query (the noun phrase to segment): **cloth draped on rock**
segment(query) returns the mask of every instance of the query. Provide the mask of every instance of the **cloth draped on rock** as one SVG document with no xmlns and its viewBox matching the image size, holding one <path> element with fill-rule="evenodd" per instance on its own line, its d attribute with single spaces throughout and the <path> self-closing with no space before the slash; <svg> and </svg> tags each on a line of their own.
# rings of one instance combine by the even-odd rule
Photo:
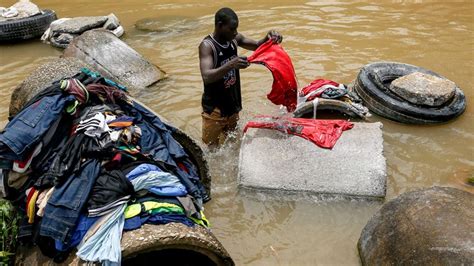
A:
<svg viewBox="0 0 474 266">
<path fill-rule="evenodd" d="M 244 133 L 250 128 L 261 128 L 278 130 L 284 133 L 295 135 L 306 139 L 323 148 L 332 149 L 342 134 L 343 131 L 351 129 L 353 127 L 353 123 L 343 120 L 322 120 L 299 118 L 272 117 L 266 116 L 259 116 L 264 119 L 260 121 L 249 121 L 245 126 Z"/>
<path fill-rule="evenodd" d="M 289 56 L 279 44 L 273 43 L 273 40 L 269 40 L 258 47 L 252 55 L 247 58 L 250 63 L 257 63 L 262 64 L 268 68 L 272 72 L 273 78 L 272 90 L 266 97 L 273 103 L 277 105 L 284 105 L 290 113 L 295 110 L 297 101 L 297 83 L 294 68 L 291 60 Z"/>
</svg>

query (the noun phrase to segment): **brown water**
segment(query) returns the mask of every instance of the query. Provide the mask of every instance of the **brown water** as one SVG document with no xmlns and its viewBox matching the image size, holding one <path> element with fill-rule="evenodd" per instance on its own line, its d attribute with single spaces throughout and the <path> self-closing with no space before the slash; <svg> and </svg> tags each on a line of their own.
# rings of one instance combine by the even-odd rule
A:
<svg viewBox="0 0 474 266">
<path fill-rule="evenodd" d="M 419 0 L 368 4 L 345 1 L 310 2 L 306 1 L 228 1 L 223 4 L 217 1 L 150 1 L 142 0 L 110 1 L 69 1 L 36 1 L 41 7 L 54 9 L 60 17 L 115 14 L 121 19 L 126 31 L 123 40 L 167 72 L 171 78 L 155 87 L 139 93 L 139 98 L 174 124 L 199 140 L 201 127 L 200 113 L 201 79 L 199 72 L 197 48 L 201 39 L 213 30 L 213 13 L 223 5 L 234 7 L 240 18 L 240 32 L 249 37 L 259 39 L 270 29 L 278 29 L 284 36 L 283 45 L 293 60 L 300 86 L 304 85 L 317 77 L 326 77 L 346 84 L 354 79 L 362 66 L 370 62 L 385 60 L 404 62 L 431 69 L 456 82 L 465 92 L 468 103 L 467 111 L 458 119 L 444 125 L 430 126 L 412 126 L 399 124 L 377 117 L 373 118 L 384 123 L 385 154 L 388 168 L 387 201 L 406 191 L 435 185 L 452 186 L 473 191 L 462 182 L 474 172 L 474 110 L 470 104 L 474 101 L 473 83 L 474 79 L 474 1 L 437 3 Z M 320 198 L 298 201 L 285 201 L 270 199 L 263 195 L 248 197 L 238 192 L 236 180 L 237 176 L 238 141 L 227 142 L 223 149 L 209 156 L 213 178 L 213 199 L 205 209 L 213 224 L 213 230 L 239 265 L 359 265 L 356 244 L 361 230 L 374 212 L 380 208 L 382 203 L 339 199 L 326 200 Z M 0 121 L 6 122 L 11 89 L 40 64 L 60 55 L 61 51 L 36 41 L 9 46 L 0 46 Z M 241 124 L 255 114 L 276 112 L 276 108 L 264 98 L 272 83 L 271 74 L 262 67 L 253 66 L 241 73 L 244 109 Z M 138 31 L 133 24 L 139 19 L 164 17 L 165 24 L 175 25 L 173 29 L 157 33 Z M 2 1 L 0 5 L 7 6 L 14 1 Z M 175 19 L 183 19 L 183 23 L 175 23 Z"/>
</svg>

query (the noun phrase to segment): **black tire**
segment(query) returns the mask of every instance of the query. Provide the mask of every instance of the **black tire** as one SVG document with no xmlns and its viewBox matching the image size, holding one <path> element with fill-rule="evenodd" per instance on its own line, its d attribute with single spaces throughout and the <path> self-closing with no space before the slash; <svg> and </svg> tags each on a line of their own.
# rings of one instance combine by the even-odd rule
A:
<svg viewBox="0 0 474 266">
<path fill-rule="evenodd" d="M 202 149 L 191 137 L 179 129 L 173 127 L 172 136 L 178 143 L 180 143 L 183 148 L 188 155 L 191 161 L 197 168 L 200 179 L 207 193 L 207 197 L 202 199 L 205 203 L 211 199 L 211 177 L 209 172 L 209 168 Z"/>
<path fill-rule="evenodd" d="M 445 122 L 458 116 L 464 112 L 466 103 L 464 94 L 460 88 L 456 87 L 454 96 L 447 102 L 441 106 L 435 107 L 425 106 L 413 104 L 403 99 L 391 91 L 389 88 L 390 83 L 397 78 L 415 72 L 420 72 L 437 76 L 444 79 L 441 75 L 425 69 L 411 65 L 393 62 L 379 62 L 364 66 L 360 71 L 358 76 L 354 85 L 354 90 L 361 98 L 364 103 L 370 110 L 379 115 L 395 121 L 414 124 L 429 124 Z"/>
<path fill-rule="evenodd" d="M 52 21 L 56 20 L 56 15 L 54 11 L 50 10 L 43 10 L 43 13 L 35 16 L 19 19 L 0 22 L 0 42 L 11 42 L 24 40 L 39 37 L 44 33 L 51 23 Z"/>
<path fill-rule="evenodd" d="M 361 119 L 365 119 L 365 117 L 358 112 L 349 104 L 342 101 L 330 99 L 326 99 L 320 98 L 317 107 L 317 111 L 325 111 L 323 110 L 336 111 L 342 115 L 346 115 L 352 118 Z M 297 108 L 293 113 L 294 118 L 301 118 L 305 117 L 312 116 L 314 110 L 314 106 L 312 102 L 308 102 Z"/>
</svg>

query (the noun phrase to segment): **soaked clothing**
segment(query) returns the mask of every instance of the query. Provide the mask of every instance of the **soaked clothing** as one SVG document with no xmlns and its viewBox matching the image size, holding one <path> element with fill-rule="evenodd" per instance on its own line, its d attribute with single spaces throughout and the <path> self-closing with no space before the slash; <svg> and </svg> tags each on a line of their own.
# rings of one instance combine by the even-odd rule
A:
<svg viewBox="0 0 474 266">
<path fill-rule="evenodd" d="M 303 88 L 299 94 L 299 97 L 303 99 L 305 103 L 313 100 L 318 97 L 326 98 L 328 99 L 332 99 L 341 97 L 347 93 L 347 90 L 344 85 L 330 80 L 322 79 L 316 79 L 308 85 Z"/>
<path fill-rule="evenodd" d="M 277 105 L 284 105 L 290 113 L 295 110 L 297 102 L 297 83 L 294 68 L 290 58 L 280 45 L 273 43 L 273 40 L 269 40 L 261 45 L 252 55 L 247 58 L 250 63 L 257 63 L 262 64 L 268 68 L 272 73 L 274 79 L 271 92 L 266 97 L 273 103 Z"/>
<path fill-rule="evenodd" d="M 321 120 L 300 118 L 266 117 L 261 121 L 251 121 L 247 123 L 244 129 L 244 133 L 249 128 L 259 128 L 274 129 L 289 134 L 299 136 L 312 142 L 318 146 L 323 148 L 332 149 L 342 134 L 343 131 L 351 129 L 353 124 L 344 120 Z"/>
<path fill-rule="evenodd" d="M 238 69 L 232 69 L 221 79 L 210 84 L 204 84 L 204 92 L 202 96 L 202 105 L 204 113 L 211 114 L 215 108 L 218 108 L 221 112 L 222 117 L 228 117 L 242 110 L 240 79 L 240 74 Z M 207 43 L 212 48 L 214 63 L 214 69 L 222 66 L 237 56 L 237 41 L 234 40 L 223 45 L 218 42 L 210 35 L 204 38 L 203 42 Z"/>
<path fill-rule="evenodd" d="M 221 116 L 220 110 L 216 108 L 209 114 L 202 112 L 202 139 L 204 143 L 210 146 L 216 145 L 216 146 L 220 143 L 222 135 L 226 137 L 228 134 L 236 129 L 240 114 L 236 113 L 228 117 Z"/>
</svg>

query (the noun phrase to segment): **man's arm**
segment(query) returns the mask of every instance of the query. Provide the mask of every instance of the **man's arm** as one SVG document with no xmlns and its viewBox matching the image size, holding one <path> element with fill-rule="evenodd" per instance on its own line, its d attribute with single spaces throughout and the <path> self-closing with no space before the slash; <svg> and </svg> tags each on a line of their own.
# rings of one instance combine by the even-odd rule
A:
<svg viewBox="0 0 474 266">
<path fill-rule="evenodd" d="M 199 47 L 200 70 L 204 84 L 209 84 L 217 81 L 225 76 L 230 70 L 234 69 L 243 69 L 249 66 L 249 62 L 239 57 L 235 57 L 224 65 L 217 68 L 212 68 L 214 67 L 214 63 L 212 47 L 206 42 L 202 42 Z"/>
<path fill-rule="evenodd" d="M 239 33 L 237 34 L 236 38 L 235 38 L 239 46 L 245 49 L 254 51 L 261 45 L 270 39 L 273 39 L 275 43 L 281 43 L 281 42 L 283 38 L 277 31 L 273 30 L 269 31 L 265 37 L 258 41 L 257 41 L 247 38 L 243 35 Z"/>
</svg>

